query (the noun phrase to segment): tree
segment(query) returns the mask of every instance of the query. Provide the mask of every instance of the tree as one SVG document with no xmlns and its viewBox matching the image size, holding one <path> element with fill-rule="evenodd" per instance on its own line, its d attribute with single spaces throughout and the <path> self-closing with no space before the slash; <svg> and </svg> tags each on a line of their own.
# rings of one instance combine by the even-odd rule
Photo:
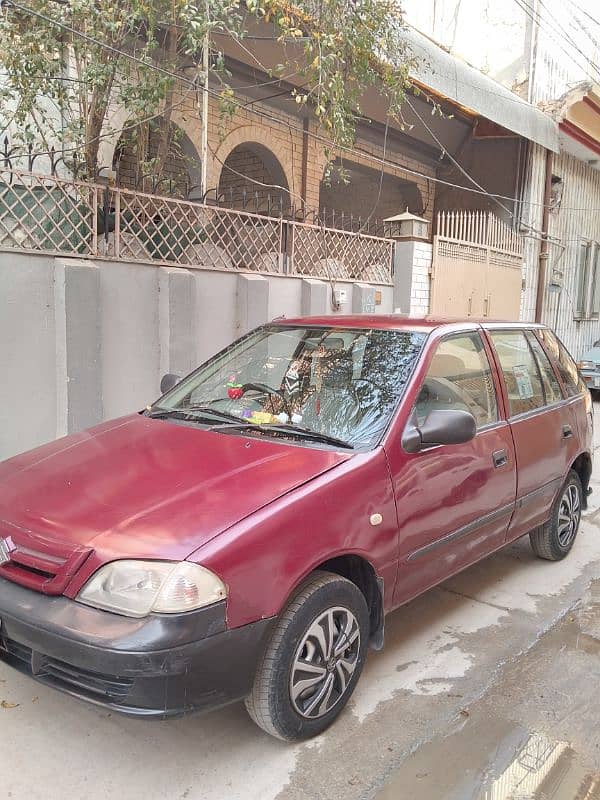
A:
<svg viewBox="0 0 600 800">
<path fill-rule="evenodd" d="M 303 88 L 290 90 L 298 103 L 311 109 L 334 146 L 352 144 L 360 108 L 360 95 L 366 89 L 374 85 L 388 98 L 390 117 L 398 117 L 407 82 L 410 60 L 399 35 L 403 22 L 395 0 L 303 0 L 290 5 L 280 0 L 207 0 L 199 3 L 179 0 L 6 0 L 7 9 L 0 22 L 0 127 L 10 126 L 18 142 L 48 148 L 55 143 L 64 152 L 66 163 L 74 153 L 84 154 L 86 176 L 96 176 L 101 138 L 112 133 L 111 113 L 124 106 L 128 113 L 127 129 L 137 131 L 142 153 L 144 123 L 153 118 L 160 129 L 160 142 L 152 167 L 160 175 L 167 158 L 177 75 L 190 87 L 198 79 L 205 36 L 212 42 L 222 34 L 243 44 L 250 24 L 262 20 L 298 65 Z M 211 54 L 212 92 L 217 85 L 224 112 L 235 108 L 236 98 L 230 86 L 226 60 L 212 45 Z M 284 73 L 283 64 L 269 70 L 275 78 Z"/>
</svg>

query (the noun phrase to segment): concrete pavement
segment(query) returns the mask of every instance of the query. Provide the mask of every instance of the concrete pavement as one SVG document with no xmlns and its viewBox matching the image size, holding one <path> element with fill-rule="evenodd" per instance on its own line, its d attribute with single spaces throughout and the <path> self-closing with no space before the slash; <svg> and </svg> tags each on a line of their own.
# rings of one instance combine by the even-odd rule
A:
<svg viewBox="0 0 600 800">
<path fill-rule="evenodd" d="M 388 618 L 385 650 L 371 654 L 354 697 L 333 729 L 305 745 L 287 745 L 266 736 L 249 721 L 242 704 L 206 715 L 165 722 L 133 720 L 92 707 L 37 684 L 4 666 L 0 666 L 0 712 L 0 781 L 2 796 L 24 800 L 70 798 L 246 800 L 357 798 L 508 799 L 507 782 L 520 780 L 529 793 L 513 796 L 574 798 L 576 794 L 534 794 L 551 779 L 543 771 L 549 766 L 568 775 L 573 786 L 588 786 L 587 800 L 600 799 L 593 782 L 600 777 L 600 743 L 598 733 L 600 678 L 598 659 L 600 572 L 600 462 L 597 457 L 594 491 L 573 551 L 565 561 L 556 564 L 535 559 L 526 538 L 424 595 Z M 549 752 L 536 789 L 522 782 L 522 763 L 539 763 Z"/>
</svg>

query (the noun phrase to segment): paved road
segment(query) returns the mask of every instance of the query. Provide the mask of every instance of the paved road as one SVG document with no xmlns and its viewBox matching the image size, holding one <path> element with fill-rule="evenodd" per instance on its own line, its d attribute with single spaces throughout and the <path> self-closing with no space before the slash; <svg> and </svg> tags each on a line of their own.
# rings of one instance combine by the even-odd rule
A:
<svg viewBox="0 0 600 800">
<path fill-rule="evenodd" d="M 507 797 L 511 781 L 529 793 L 514 796 L 574 799 L 580 788 L 586 800 L 600 800 L 600 744 L 598 729 L 600 677 L 598 666 L 600 631 L 600 535 L 600 462 L 597 458 L 595 489 L 574 549 L 566 561 L 555 564 L 534 559 L 526 539 L 470 569 L 388 617 L 385 651 L 371 655 L 354 698 L 334 728 L 308 744 L 291 746 L 271 739 L 252 725 L 241 704 L 207 715 L 166 722 L 144 722 L 101 711 L 35 683 L 0 665 L 0 699 L 16 706 L 0 709 L 0 795 L 21 800 L 79 798 L 243 800 L 358 798 L 452 800 Z M 559 775 L 564 778 L 560 793 L 548 794 L 547 785 Z"/>
</svg>

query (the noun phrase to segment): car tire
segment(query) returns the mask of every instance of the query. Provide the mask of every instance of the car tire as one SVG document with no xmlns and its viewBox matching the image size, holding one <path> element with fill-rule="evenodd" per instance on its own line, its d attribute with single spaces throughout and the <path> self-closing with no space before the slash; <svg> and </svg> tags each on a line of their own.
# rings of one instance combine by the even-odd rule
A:
<svg viewBox="0 0 600 800">
<path fill-rule="evenodd" d="M 247 710 L 256 724 L 272 736 L 288 741 L 307 739 L 324 731 L 339 715 L 352 694 L 364 666 L 369 636 L 369 614 L 364 595 L 354 583 L 340 576 L 322 571 L 315 571 L 300 586 L 280 616 L 258 668 L 252 692 L 245 702 Z"/>
<path fill-rule="evenodd" d="M 551 516 L 547 523 L 529 534 L 532 548 L 537 556 L 548 560 L 557 561 L 563 559 L 572 549 L 580 525 L 583 496 L 581 481 L 577 473 L 571 469 L 554 503 Z"/>
</svg>

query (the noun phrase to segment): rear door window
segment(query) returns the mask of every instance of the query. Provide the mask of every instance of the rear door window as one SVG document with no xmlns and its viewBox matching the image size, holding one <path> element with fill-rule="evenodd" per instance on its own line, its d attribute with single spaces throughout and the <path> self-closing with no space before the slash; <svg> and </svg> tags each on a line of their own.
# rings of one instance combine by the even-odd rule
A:
<svg viewBox="0 0 600 800">
<path fill-rule="evenodd" d="M 546 404 L 546 399 L 541 374 L 533 352 L 523 331 L 512 331 L 491 331 L 490 335 L 497 353 L 507 390 L 511 417 L 541 408 Z"/>
</svg>

